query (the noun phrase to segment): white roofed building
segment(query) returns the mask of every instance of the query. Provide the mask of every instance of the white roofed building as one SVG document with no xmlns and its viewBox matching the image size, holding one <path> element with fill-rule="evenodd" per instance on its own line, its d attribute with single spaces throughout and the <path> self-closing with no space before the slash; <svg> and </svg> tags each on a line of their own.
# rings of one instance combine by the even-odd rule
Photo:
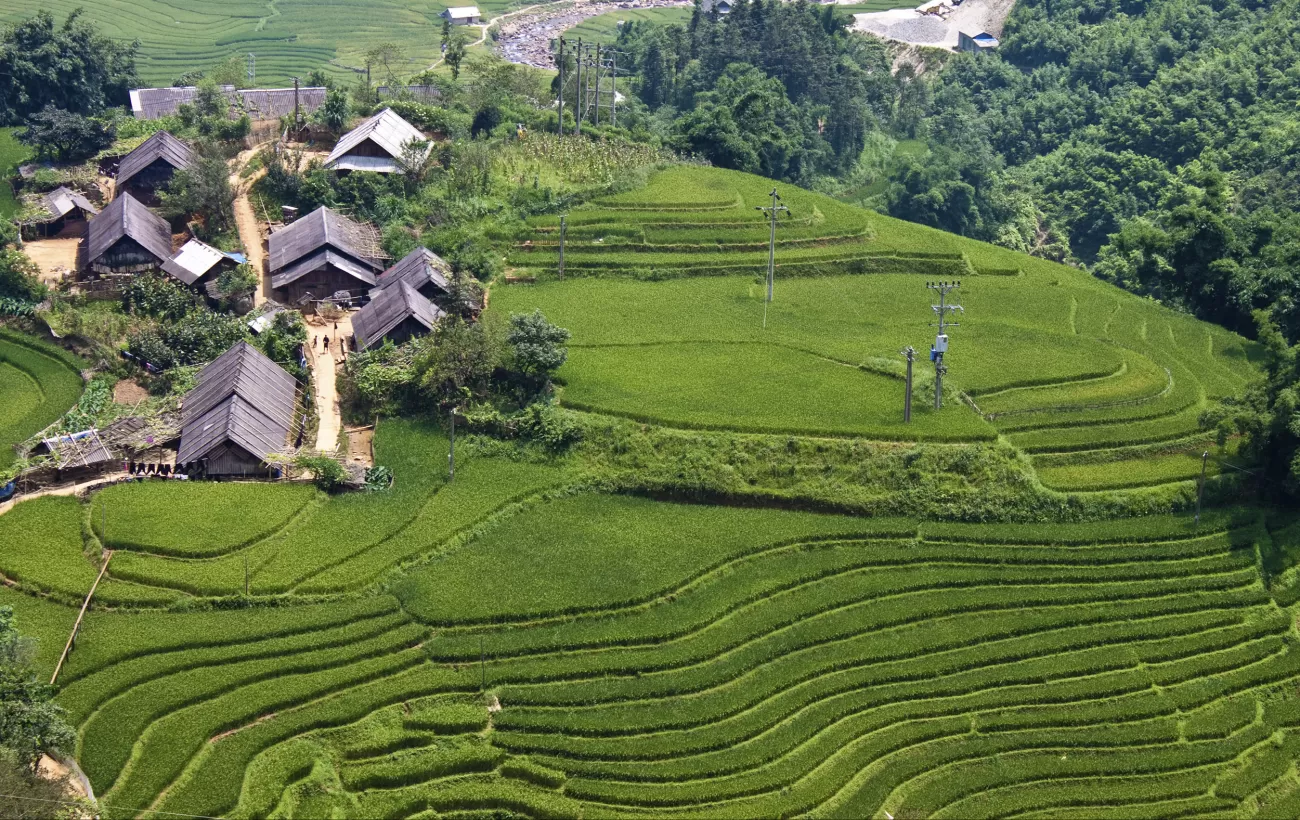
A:
<svg viewBox="0 0 1300 820">
<path fill-rule="evenodd" d="M 472 25 L 481 23 L 481 13 L 477 6 L 469 6 L 465 7 L 453 7 L 445 9 L 440 16 L 450 21 L 452 25 Z"/>
</svg>

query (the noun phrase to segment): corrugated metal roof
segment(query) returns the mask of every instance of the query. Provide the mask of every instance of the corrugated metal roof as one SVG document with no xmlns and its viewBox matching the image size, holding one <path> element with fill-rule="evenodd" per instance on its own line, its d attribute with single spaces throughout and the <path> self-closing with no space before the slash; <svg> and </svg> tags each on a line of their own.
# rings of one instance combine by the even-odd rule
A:
<svg viewBox="0 0 1300 820">
<path fill-rule="evenodd" d="M 462 19 L 481 16 L 480 10 L 475 6 L 467 7 L 449 7 L 442 14 L 450 19 Z"/>
<path fill-rule="evenodd" d="M 157 131 L 125 157 L 119 165 L 116 183 L 118 189 L 127 184 L 129 180 L 154 162 L 161 159 L 176 169 L 188 169 L 193 165 L 195 157 L 189 146 L 166 131 Z"/>
<path fill-rule="evenodd" d="M 157 258 L 160 264 L 172 256 L 172 244 L 170 228 L 165 221 L 127 193 L 122 193 L 88 224 L 87 241 L 88 260 L 93 262 L 114 246 L 122 237 L 130 237 Z"/>
<path fill-rule="evenodd" d="M 95 215 L 99 213 L 99 209 L 95 206 L 83 195 L 64 186 L 62 186 L 45 194 L 42 200 L 42 205 L 50 214 L 54 218 L 63 217 L 78 207 L 89 215 Z"/>
<path fill-rule="evenodd" d="M 395 285 L 375 292 L 370 302 L 352 317 L 352 328 L 358 347 L 363 350 L 381 342 L 384 337 L 407 319 L 414 319 L 430 331 L 444 314 L 439 308 L 405 282 L 399 282 Z"/>
<path fill-rule="evenodd" d="M 388 174 L 404 174 L 404 169 L 395 159 L 385 156 L 351 155 L 344 155 L 328 166 L 337 171 L 363 171 Z"/>
<path fill-rule="evenodd" d="M 451 269 L 447 262 L 426 248 L 418 247 L 379 276 L 376 282 L 377 287 L 386 288 L 404 281 L 422 293 L 429 284 L 436 290 L 445 293 L 450 293 Z"/>
<path fill-rule="evenodd" d="M 222 260 L 228 258 L 225 253 L 196 239 L 191 239 L 170 259 L 163 263 L 162 270 L 187 285 L 191 285 L 200 279 Z"/>
<path fill-rule="evenodd" d="M 296 380 L 250 344 L 241 341 L 198 372 L 196 387 L 187 394 L 182 403 L 182 431 L 177 463 L 187 463 L 201 459 L 216 446 L 229 440 L 258 458 L 263 458 L 287 445 L 296 405 Z"/>
<path fill-rule="evenodd" d="M 369 140 L 394 159 L 400 157 L 404 145 L 412 140 L 426 140 L 425 136 L 417 129 L 389 108 L 385 108 L 342 137 L 329 156 L 325 164 L 326 168 L 337 168 L 340 160 L 364 142 Z M 375 168 L 353 168 L 350 170 L 380 170 Z M 431 143 L 425 150 L 426 157 L 432 147 Z M 354 162 L 362 158 L 356 157 L 347 158 Z M 386 172 L 401 172 L 399 167 Z"/>
<path fill-rule="evenodd" d="M 299 260 L 327 247 L 352 258 L 355 264 L 372 269 L 371 284 L 374 276 L 383 270 L 383 265 L 373 253 L 378 246 L 378 235 L 373 227 L 356 222 L 324 206 L 269 235 L 270 271 L 276 275 Z"/>
<path fill-rule="evenodd" d="M 229 85 L 220 87 L 229 105 L 228 116 L 236 120 L 246 111 L 252 119 L 273 119 L 291 113 L 294 108 L 294 88 L 254 89 L 236 89 Z M 140 88 L 129 91 L 134 118 L 152 120 L 176 114 L 182 104 L 192 104 L 197 92 L 196 86 L 166 88 Z M 298 89 L 298 102 L 302 114 L 311 113 L 323 105 L 327 91 L 325 87 L 304 87 Z"/>
</svg>

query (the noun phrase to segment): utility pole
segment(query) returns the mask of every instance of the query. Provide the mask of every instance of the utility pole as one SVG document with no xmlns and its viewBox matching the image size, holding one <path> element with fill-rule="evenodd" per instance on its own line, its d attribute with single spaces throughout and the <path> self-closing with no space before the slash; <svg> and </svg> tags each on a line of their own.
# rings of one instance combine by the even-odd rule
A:
<svg viewBox="0 0 1300 820">
<path fill-rule="evenodd" d="M 560 222 L 559 251 L 558 276 L 562 282 L 564 275 L 564 259 L 567 223 L 567 215 L 560 215 Z"/>
<path fill-rule="evenodd" d="M 563 37 L 559 37 L 559 55 L 557 61 L 557 65 L 559 73 L 558 114 L 558 122 L 557 131 L 560 136 L 564 135 L 563 117 L 564 107 L 565 75 L 564 62 L 565 64 L 565 41 Z"/>
<path fill-rule="evenodd" d="M 294 126 L 296 131 L 301 128 L 301 120 L 299 94 L 299 83 L 300 81 L 298 77 L 294 77 L 294 101 L 295 105 L 294 112 Z"/>
<path fill-rule="evenodd" d="M 611 85 L 610 108 L 610 114 L 611 126 L 617 127 L 616 111 L 617 87 L 617 53 L 616 51 L 611 54 Z"/>
<path fill-rule="evenodd" d="M 904 423 L 910 423 L 911 417 L 912 394 L 913 380 L 913 366 L 915 351 L 914 347 L 908 346 L 901 352 L 906 358 L 906 388 L 904 404 Z"/>
<path fill-rule="evenodd" d="M 950 291 L 960 287 L 960 282 L 927 282 L 927 289 L 940 291 L 940 304 L 931 306 L 939 317 L 938 326 L 938 334 L 931 351 L 931 358 L 935 365 L 935 410 L 942 408 L 942 377 L 948 371 L 942 360 L 948 348 L 948 337 L 945 329 L 950 326 L 959 326 L 959 323 L 947 321 L 947 314 L 952 311 L 961 311 L 964 315 L 964 308 L 959 305 L 947 303 L 947 297 Z"/>
<path fill-rule="evenodd" d="M 450 438 L 449 461 L 449 482 L 454 480 L 455 461 L 454 458 L 455 434 L 455 418 L 456 408 L 452 407 L 450 414 Z"/>
<path fill-rule="evenodd" d="M 255 79 L 255 56 L 251 51 L 247 55 L 247 74 L 250 86 L 253 86 Z"/>
<path fill-rule="evenodd" d="M 789 212 L 788 208 L 782 204 L 776 189 L 774 187 L 770 194 L 772 201 L 771 206 L 755 206 L 756 210 L 769 212 L 770 218 L 770 234 L 766 302 L 771 302 L 773 298 L 774 280 L 774 256 L 777 220 L 779 212 Z"/>
<path fill-rule="evenodd" d="M 1209 452 L 1205 450 L 1202 456 L 1202 469 L 1198 486 L 1197 503 L 1194 524 L 1198 529 L 1201 515 L 1203 490 L 1204 490 Z"/>
<path fill-rule="evenodd" d="M 599 126 L 600 98 L 604 67 L 601 61 L 601 44 L 598 42 L 596 46 L 595 59 L 595 65 L 597 72 L 596 78 L 595 99 L 595 103 L 593 112 L 594 120 L 594 125 Z"/>
<path fill-rule="evenodd" d="M 576 67 L 577 75 L 575 83 L 575 135 L 581 135 L 582 107 L 582 84 L 583 74 L 582 70 L 583 52 L 583 46 L 581 38 L 579 37 L 576 52 Z"/>
</svg>

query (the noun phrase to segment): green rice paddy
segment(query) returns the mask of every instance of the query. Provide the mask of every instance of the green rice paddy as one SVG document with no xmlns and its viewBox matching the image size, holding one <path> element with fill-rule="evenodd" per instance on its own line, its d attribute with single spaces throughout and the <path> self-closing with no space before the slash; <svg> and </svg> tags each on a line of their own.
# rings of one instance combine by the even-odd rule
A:
<svg viewBox="0 0 1300 820">
<path fill-rule="evenodd" d="M 0 406 L 0 472 L 12 465 L 16 458 L 14 447 L 55 422 L 76 403 L 83 389 L 83 382 L 78 369 L 80 363 L 61 351 L 46 346 L 30 337 L 0 329 Z"/>
<path fill-rule="evenodd" d="M 1197 417 L 1213 398 L 1237 394 L 1255 372 L 1255 347 L 1237 336 L 1126 295 L 1079 271 L 917 227 L 782 185 L 791 216 L 779 228 L 776 298 L 763 315 L 764 226 L 756 212 L 772 183 L 740 174 L 695 168 L 662 172 L 645 187 L 569 213 L 564 281 L 556 277 L 556 218 L 537 217 L 509 255 L 514 274 L 537 281 L 493 287 L 489 317 L 538 307 L 573 334 L 558 400 L 589 414 L 591 439 L 564 456 L 473 438 L 458 444 L 456 480 L 446 480 L 447 438 L 421 421 L 381 419 L 375 435 L 376 460 L 395 471 L 391 490 L 328 496 L 309 487 L 247 483 L 128 483 L 92 497 L 27 500 L 0 518 L 0 605 L 14 605 L 24 630 L 41 638 L 38 669 L 51 671 L 106 545 L 116 551 L 59 681 L 59 699 L 78 729 L 77 757 L 109 818 L 170 814 L 215 817 L 1064 817 L 1293 816 L 1300 801 L 1300 650 L 1294 626 L 1300 599 L 1294 518 L 1243 506 L 1184 513 L 1207 441 Z M 865 517 L 858 506 L 917 482 L 939 460 L 995 460 L 996 492 L 1029 498 L 1016 521 L 988 520 L 960 504 L 961 474 L 926 503 Z M 953 329 L 944 410 L 931 410 L 929 279 L 961 279 L 962 325 Z M 903 345 L 919 348 L 913 423 L 901 423 Z M 852 482 L 813 456 L 852 447 Z M 699 477 L 722 465 L 734 470 L 731 495 Z M 1150 516 L 1107 519 L 1128 500 Z M 714 452 L 668 449 L 683 436 Z M 1230 472 L 1231 442 L 1209 469 Z"/>
</svg>

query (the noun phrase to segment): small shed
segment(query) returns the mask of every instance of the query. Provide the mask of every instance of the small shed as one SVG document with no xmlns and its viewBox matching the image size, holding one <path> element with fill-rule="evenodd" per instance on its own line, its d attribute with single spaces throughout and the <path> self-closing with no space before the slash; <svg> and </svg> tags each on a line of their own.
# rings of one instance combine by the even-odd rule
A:
<svg viewBox="0 0 1300 820">
<path fill-rule="evenodd" d="M 719 15 L 728 15 L 732 10 L 732 4 L 727 0 L 702 0 L 701 10 L 705 13 L 711 13 L 716 5 L 716 10 Z"/>
<path fill-rule="evenodd" d="M 481 13 L 477 6 L 469 6 L 467 7 L 451 7 L 444 10 L 440 16 L 456 26 L 473 25 L 481 23 Z"/>
<path fill-rule="evenodd" d="M 157 131 L 119 162 L 115 190 L 117 195 L 130 191 L 147 197 L 166 185 L 177 170 L 188 169 L 194 165 L 195 155 L 189 146 L 166 131 Z"/>
<path fill-rule="evenodd" d="M 341 172 L 366 171 L 381 173 L 405 173 L 399 160 L 406 145 L 413 140 L 426 141 L 425 135 L 389 108 L 385 108 L 342 137 L 326 160 L 325 167 Z M 429 144 L 425 146 L 423 153 L 426 158 L 433 147 Z"/>
<path fill-rule="evenodd" d="M 229 476 L 265 475 L 268 471 L 267 456 L 287 449 L 297 406 L 297 382 L 291 375 L 247 342 L 241 341 L 198 372 L 195 387 L 183 398 L 180 444 L 176 460 L 187 471 L 216 477 Z"/>
<path fill-rule="evenodd" d="M 375 286 L 379 273 L 383 271 L 378 233 L 373 227 L 356 222 L 324 206 L 271 234 L 269 240 L 271 284 L 278 301 L 309 307 L 313 301 L 327 298 L 340 291 L 363 297 Z"/>
<path fill-rule="evenodd" d="M 23 228 L 24 238 L 59 236 L 84 236 L 90 218 L 98 214 L 100 210 L 79 192 L 62 186 L 43 195 L 39 201 L 43 214 L 24 223 Z"/>
<path fill-rule="evenodd" d="M 402 282 L 408 284 L 423 296 L 433 302 L 448 298 L 451 294 L 451 284 L 452 272 L 449 264 L 436 254 L 424 247 L 418 247 L 385 271 L 378 278 L 376 284 L 378 289 L 385 289 Z"/>
<path fill-rule="evenodd" d="M 370 302 L 352 317 L 352 326 L 357 348 L 362 351 L 378 345 L 387 338 L 397 344 L 431 331 L 445 313 L 406 282 L 399 282 L 393 286 L 374 292 Z"/>
<path fill-rule="evenodd" d="M 86 265 L 93 272 L 102 275 L 137 273 L 157 268 L 172 257 L 172 237 L 168 224 L 129 194 L 122 194 L 90 221 L 83 245 Z"/>
<path fill-rule="evenodd" d="M 170 259 L 161 266 L 163 271 L 187 286 L 204 289 L 210 297 L 215 298 L 219 295 L 214 290 L 217 278 L 224 271 L 233 269 L 247 261 L 242 254 L 225 252 L 204 243 L 197 239 L 191 239 Z"/>
<path fill-rule="evenodd" d="M 958 50 L 963 52 L 980 53 L 991 51 L 998 47 L 999 41 L 992 35 L 986 32 L 982 32 L 972 35 L 965 32 L 958 32 Z"/>
</svg>

